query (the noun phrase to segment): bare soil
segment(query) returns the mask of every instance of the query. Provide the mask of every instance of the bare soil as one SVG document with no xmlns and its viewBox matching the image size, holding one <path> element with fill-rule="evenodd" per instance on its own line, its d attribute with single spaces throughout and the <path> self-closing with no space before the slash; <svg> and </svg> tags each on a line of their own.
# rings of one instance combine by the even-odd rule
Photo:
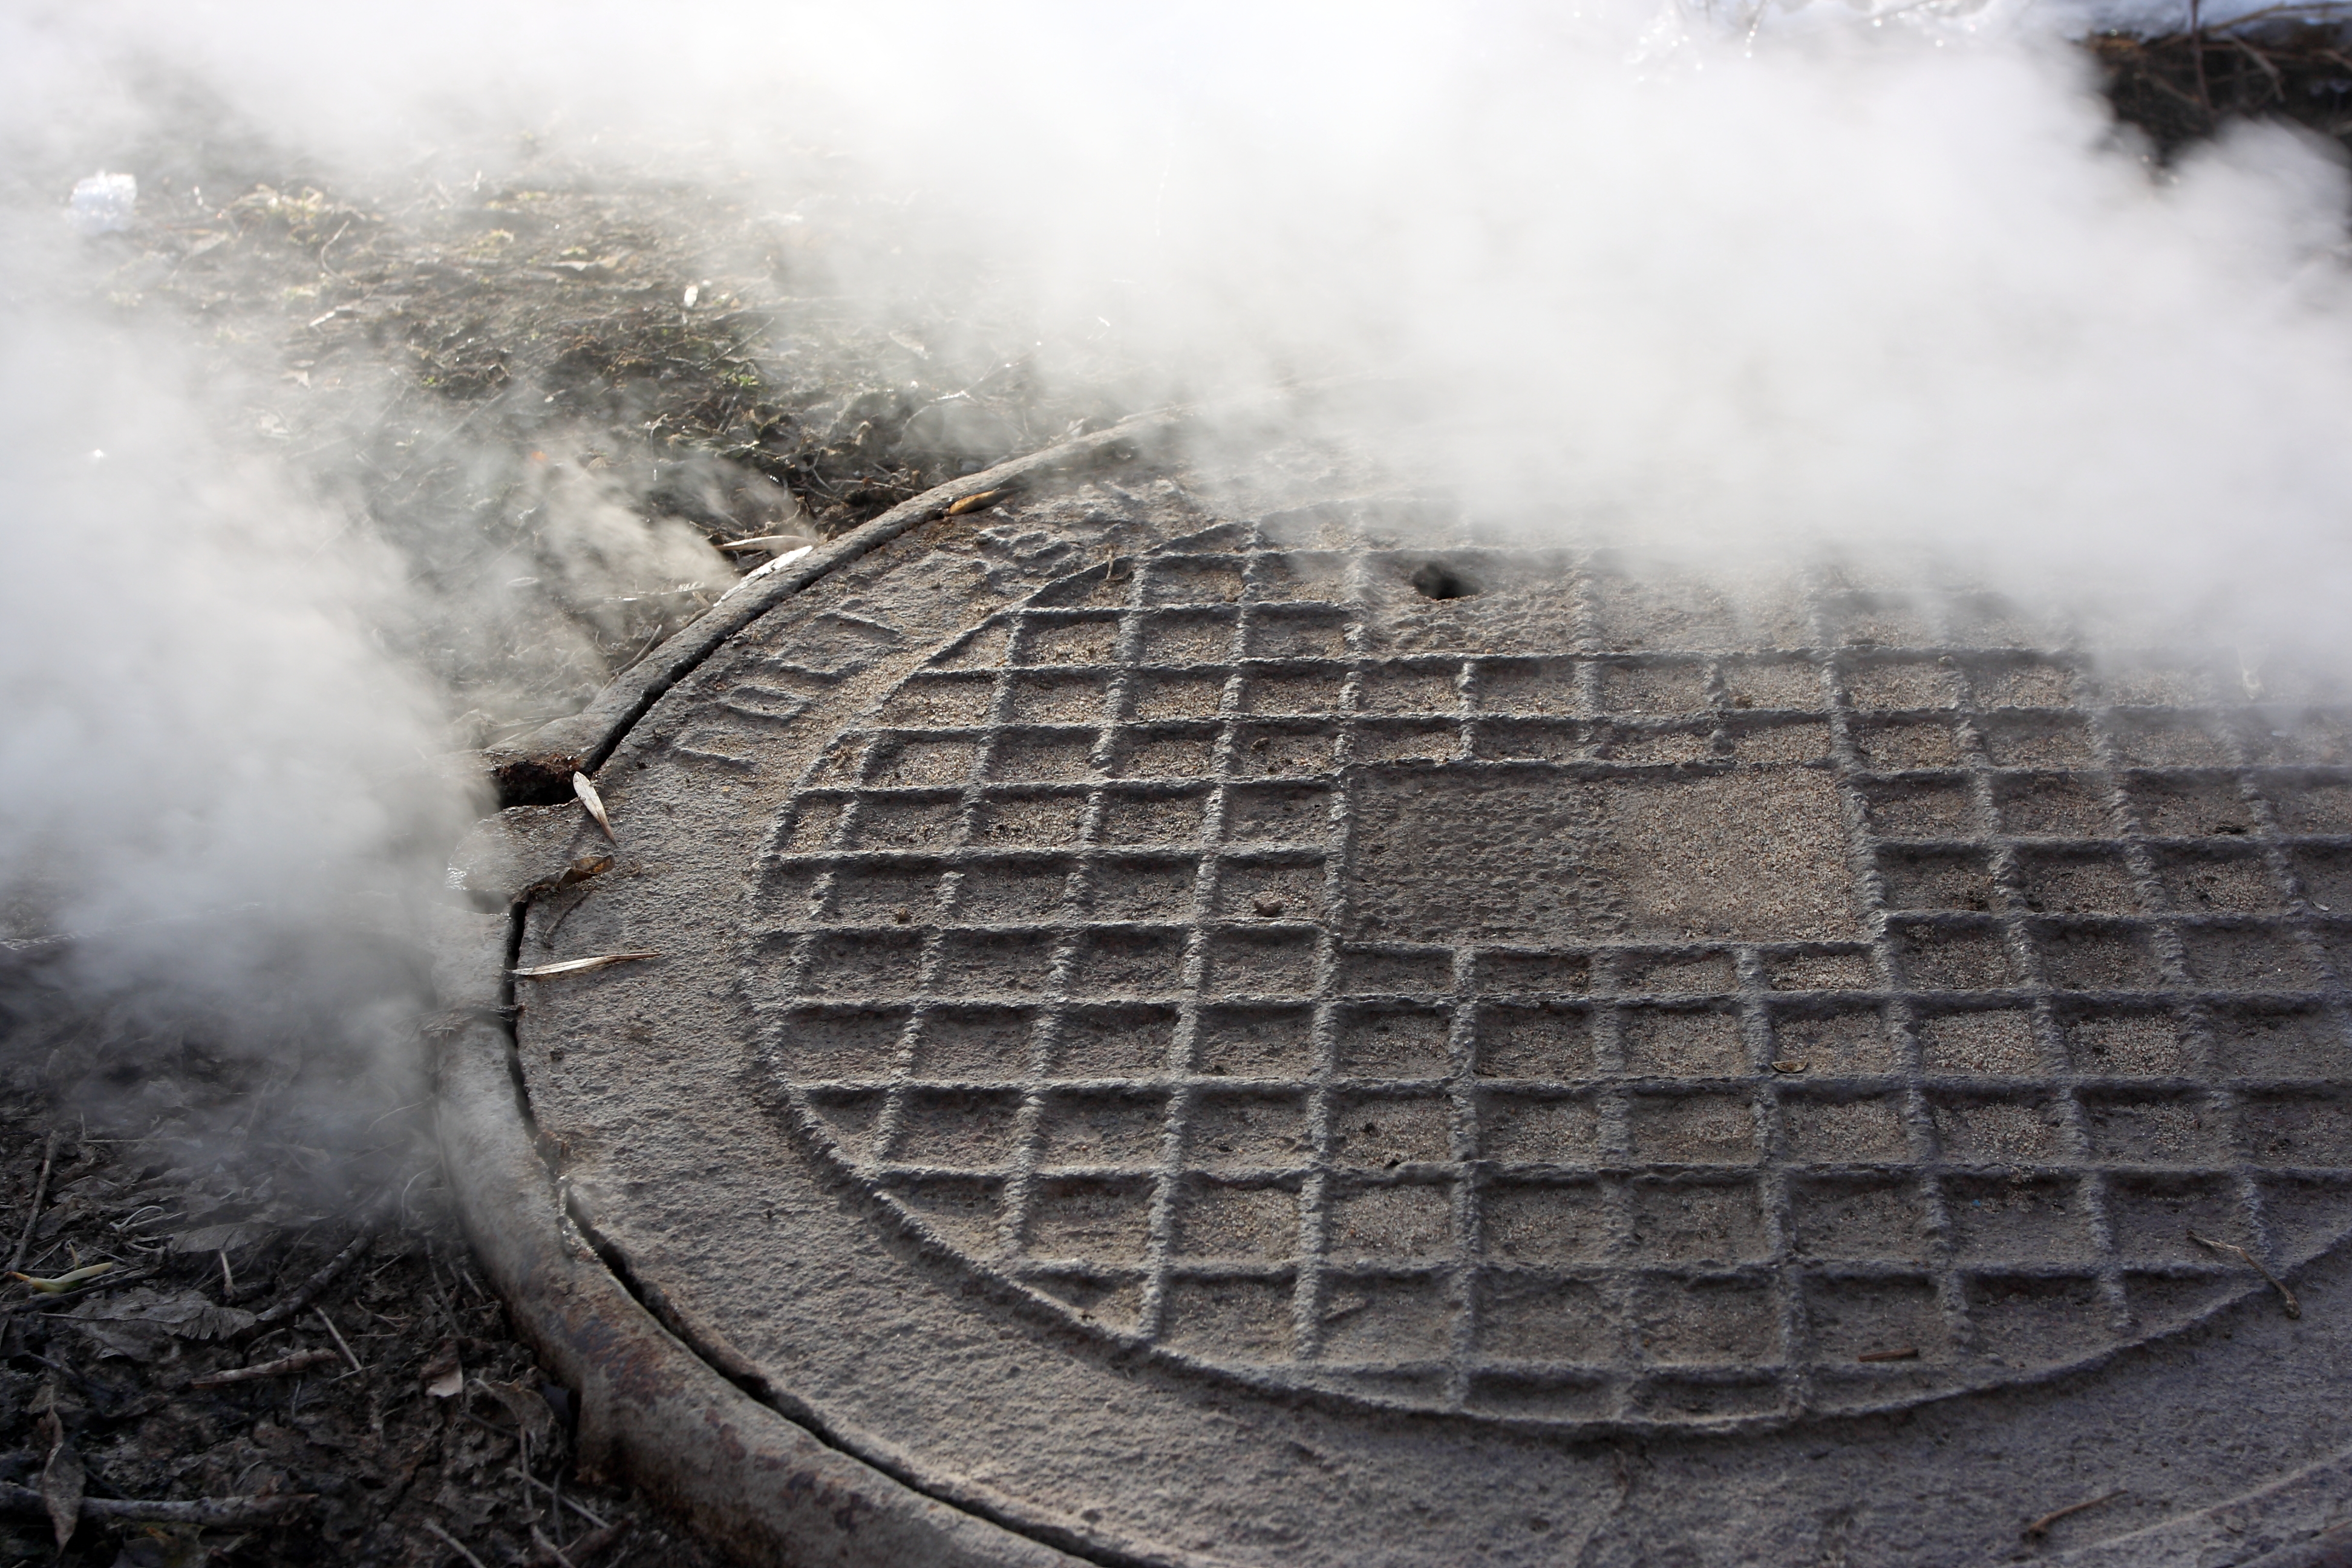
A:
<svg viewBox="0 0 2352 1568">
<path fill-rule="evenodd" d="M 183 1006 L 165 1024 L 146 1020 L 135 998 L 67 1006 L 37 963 L 12 969 L 0 1005 L 0 1258 L 26 1244 L 0 1308 L 0 1563 L 133 1565 L 383 1563 L 535 1563 L 703 1566 L 720 1561 L 632 1496 L 590 1486 L 572 1468 L 569 1394 L 541 1373 L 482 1279 L 449 1209 L 431 1128 L 421 1053 L 380 1037 L 322 1045 L 332 1022 L 295 1017 L 192 1028 Z M 83 1517 L 60 1552 L 47 1503 L 70 1508 L 74 1472 L 86 1499 L 242 1502 L 260 1517 L 215 1527 L 131 1517 Z M 396 963 L 372 976 L 375 1001 L 392 1009 L 421 1002 L 415 973 Z M 291 1359 L 281 1373 L 221 1384 L 207 1378 Z"/>
<path fill-rule="evenodd" d="M 125 330 L 149 330 L 191 348 L 223 412 L 221 437 L 287 468 L 404 571 L 414 620 L 380 627 L 386 645 L 452 697 L 451 750 L 493 744 L 582 706 L 606 681 L 775 550 L 678 551 L 679 538 L 715 545 L 782 534 L 831 537 L 941 481 L 1117 420 L 1139 396 L 1108 361 L 1046 385 L 1022 327 L 987 321 L 979 277 L 928 282 L 866 261 L 904 237 L 904 215 L 862 198 L 816 157 L 786 211 L 753 190 L 530 153 L 495 180 L 432 165 L 352 190 L 270 149 L 247 146 L 193 108 L 196 130 L 140 153 L 136 224 L 85 241 L 79 286 Z M 51 201 L 78 176 L 62 166 L 34 176 Z"/>
</svg>

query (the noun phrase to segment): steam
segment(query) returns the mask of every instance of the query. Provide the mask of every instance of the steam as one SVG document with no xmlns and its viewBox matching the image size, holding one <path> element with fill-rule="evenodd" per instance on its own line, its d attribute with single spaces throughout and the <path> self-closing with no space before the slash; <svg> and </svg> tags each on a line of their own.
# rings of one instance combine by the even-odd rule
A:
<svg viewBox="0 0 2352 1568">
<path fill-rule="evenodd" d="M 0 481 L 7 564 L 0 574 L 0 683 L 8 693 L 8 722 L 0 728 L 0 856 L 17 900 L 11 935 L 121 929 L 258 904 L 290 928 L 403 895 L 398 863 L 449 828 L 454 801 L 436 788 L 415 788 L 436 730 L 435 695 L 385 658 L 370 631 L 396 614 L 395 578 L 347 523 L 268 466 L 239 455 L 205 412 L 224 388 L 194 385 L 163 346 L 69 314 L 39 314 L 20 298 L 0 331 L 0 413 L 11 454 Z M 157 934 L 158 945 L 204 945 L 184 931 Z"/>
<path fill-rule="evenodd" d="M 1993 6 L 1676 8 L 1632 0 L 1572 15 L 1497 5 L 1448 15 L 1209 5 L 1127 14 L 1097 7 L 410 7 L 398 24 L 328 22 L 315 7 L 23 6 L 0 26 L 0 143 L 11 153 L 0 491 L 0 670 L 11 697 L 0 743 L 0 866 L 47 900 L 37 924 L 119 924 L 251 901 L 301 918 L 359 889 L 413 903 L 465 802 L 421 765 L 478 694 L 436 687 L 404 649 L 495 616 L 518 571 L 453 551 L 432 573 L 396 563 L 350 506 L 229 427 L 223 392 L 192 369 L 200 324 L 109 312 L 60 210 L 76 179 L 168 154 L 197 103 L 252 164 L 308 168 L 354 190 L 433 179 L 502 183 L 547 166 L 681 181 L 794 229 L 791 282 L 947 354 L 1019 348 L 1049 385 L 1112 384 L 1129 405 L 1312 377 L 1357 386 L 1345 413 L 1413 475 L 1534 539 L 1604 537 L 1712 558 L 1920 550 L 2022 596 L 2101 595 L 2148 634 L 2281 646 L 2328 671 L 2352 655 L 2336 607 L 2352 584 L 2352 297 L 2344 271 L 2345 175 L 2334 150 L 2284 130 L 2243 129 L 2168 171 L 2109 121 L 2081 61 L 2026 13 Z M 516 468 L 562 516 L 541 547 L 576 593 L 710 572 L 698 541 L 647 532 L 627 492 Z"/>
</svg>

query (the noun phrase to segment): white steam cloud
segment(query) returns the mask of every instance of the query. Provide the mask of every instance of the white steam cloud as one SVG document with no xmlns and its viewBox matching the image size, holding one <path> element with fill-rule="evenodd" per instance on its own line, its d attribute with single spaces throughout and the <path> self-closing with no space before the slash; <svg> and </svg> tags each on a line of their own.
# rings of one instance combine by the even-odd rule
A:
<svg viewBox="0 0 2352 1568">
<path fill-rule="evenodd" d="M 0 863 L 58 869 L 68 919 L 112 921 L 249 899 L 299 906 L 308 889 L 404 884 L 447 801 L 410 766 L 448 715 L 373 635 L 420 612 L 348 521 L 217 435 L 218 390 L 185 383 L 169 331 L 71 318 L 76 244 L 58 214 L 73 180 L 152 142 L 193 91 L 227 107 L 259 142 L 353 184 L 425 172 L 499 181 L 529 154 L 687 182 L 835 237 L 808 257 L 810 286 L 855 293 L 877 318 L 1017 326 L 1050 375 L 1117 363 L 1166 397 L 1301 378 L 1355 378 L 1381 391 L 1353 404 L 1423 476 L 1532 531 L 1588 531 L 1708 553 L 1917 545 L 2020 594 L 2093 592 L 2179 636 L 2290 647 L 2332 669 L 2352 654 L 2337 605 L 2352 584 L 2352 294 L 2345 271 L 2346 180 L 2335 149 L 2284 130 L 2242 130 L 2166 171 L 2111 121 L 2081 58 L 2027 15 L 1947 6 L 1673 9 L 1629 0 L 1584 9 L 1200 6 L 411 6 L 369 16 L 279 5 L 24 6 L 0 26 L 0 143 L 48 183 L 9 191 L 0 547 L 0 666 L 10 696 L 0 755 Z"/>
<path fill-rule="evenodd" d="M 14 932 L 120 931 L 197 913 L 261 906 L 286 930 L 329 916 L 398 925 L 402 862 L 449 830 L 452 801 L 433 778 L 425 749 L 437 733 L 435 694 L 386 658 L 371 631 L 396 615 L 395 577 L 341 518 L 267 466 L 235 455 L 208 410 L 235 389 L 196 384 L 165 344 L 17 296 L 0 318 L 0 412 L 8 454 L 0 492 L 0 679 L 7 717 L 0 731 L 0 846 Z M 157 959 L 203 947 L 216 961 L 219 934 L 172 930 L 138 942 Z M 43 246 L 19 236 L 16 279 Z"/>
</svg>

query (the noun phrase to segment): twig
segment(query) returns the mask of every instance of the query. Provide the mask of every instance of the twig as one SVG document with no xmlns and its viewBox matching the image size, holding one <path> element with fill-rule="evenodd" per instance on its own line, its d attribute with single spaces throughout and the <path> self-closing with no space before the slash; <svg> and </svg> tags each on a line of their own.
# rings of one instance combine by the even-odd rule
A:
<svg viewBox="0 0 2352 1568">
<path fill-rule="evenodd" d="M 432 1521 L 424 1521 L 424 1528 L 454 1550 L 475 1568 L 488 1568 L 482 1560 Z"/>
<path fill-rule="evenodd" d="M 292 1353 L 269 1362 L 210 1373 L 192 1379 L 188 1386 L 193 1389 L 207 1389 L 274 1377 L 335 1362 L 338 1358 L 334 1352 L 314 1349 Z"/>
<path fill-rule="evenodd" d="M 2199 105 L 2210 116 L 2212 108 L 2204 59 L 2204 33 L 2201 22 L 2201 0 L 2189 0 L 2189 37 L 2195 74 Z"/>
<path fill-rule="evenodd" d="M 2191 1229 L 2186 1232 L 2189 1239 L 2210 1249 L 2234 1256 L 2242 1261 L 2277 1291 L 2283 1300 L 2285 1315 L 2292 1319 L 2300 1319 L 2300 1304 L 2287 1286 L 2274 1276 L 2245 1247 L 2203 1237 Z"/>
<path fill-rule="evenodd" d="M 633 1527 L 631 1521 L 625 1520 L 616 1524 L 603 1526 L 585 1532 L 575 1538 L 563 1551 L 571 1555 L 566 1560 L 576 1564 L 585 1564 L 597 1558 L 629 1534 Z M 628 1554 L 630 1548 L 624 1544 L 606 1568 L 615 1568 Z"/>
<path fill-rule="evenodd" d="M 184 1523 L 205 1526 L 228 1526 L 266 1521 L 297 1504 L 313 1500 L 313 1495 L 290 1493 L 266 1497 L 208 1499 L 187 1500 L 82 1498 L 79 1514 L 89 1518 L 112 1518 L 137 1521 Z M 45 1511 L 47 1505 L 37 1489 L 0 1482 L 0 1507 L 12 1511 Z"/>
<path fill-rule="evenodd" d="M 589 1522 L 593 1527 L 600 1529 L 609 1528 L 607 1521 L 583 1505 L 570 1498 L 563 1496 L 558 1488 L 526 1474 L 525 1479 L 531 1485 L 550 1493 L 551 1497 Z"/>
<path fill-rule="evenodd" d="M 2210 31 L 2230 31 L 2255 23 L 2293 16 L 2302 16 L 2313 20 L 2341 15 L 2347 8 L 2342 0 L 2316 0 L 2316 3 L 2292 3 L 2273 5 L 2243 14 L 2224 23 L 2215 25 Z"/>
<path fill-rule="evenodd" d="M 7 1272 L 14 1272 L 21 1268 L 41 1210 L 52 1168 L 58 1135 L 53 1128 L 47 1135 L 43 1161 L 35 1190 L 30 1209 L 7 1266 Z"/>
<path fill-rule="evenodd" d="M 311 1300 L 331 1284 L 372 1245 L 375 1236 L 374 1226 L 369 1225 L 327 1263 L 307 1279 L 289 1295 L 257 1315 L 254 1325 L 256 1329 L 268 1327 L 290 1318 L 308 1306 Z"/>
<path fill-rule="evenodd" d="M 2201 111 L 2205 109 L 2193 95 L 2179 89 L 2159 76 L 2150 76 L 2146 79 L 2147 85 L 2189 108 Z"/>
<path fill-rule="evenodd" d="M 2022 1539 L 2039 1541 L 2054 1523 L 2071 1515 L 2097 1507 L 2126 1494 L 2120 1489 L 2109 1493 L 2055 1510 L 2035 1520 L 2024 1527 L 2021 1532 Z"/>
<path fill-rule="evenodd" d="M 655 630 L 635 653 L 632 655 L 626 663 L 618 668 L 614 672 L 615 677 L 634 668 L 666 636 L 666 629 L 658 624 Z"/>
<path fill-rule="evenodd" d="M 351 220 L 347 218 L 331 237 L 320 247 L 316 259 L 320 269 L 331 277 L 341 278 L 327 263 L 326 257 L 328 250 L 347 233 L 351 226 Z"/>
<path fill-rule="evenodd" d="M 327 1329 L 342 1355 L 350 1363 L 354 1373 L 364 1374 L 365 1369 L 336 1326 L 322 1307 L 314 1307 L 314 1310 Z"/>
<path fill-rule="evenodd" d="M 561 1568 L 577 1568 L 570 1558 L 533 1523 L 530 1531 L 534 1544 L 554 1560 Z"/>
<path fill-rule="evenodd" d="M 2242 38 L 2231 37 L 2226 40 L 2245 55 L 2269 77 L 2273 92 L 2284 105 L 2287 100 L 2283 75 L 2265 52 Z M 2250 694 L 2258 700 L 2262 693 L 2259 679 L 2248 673 L 2243 673 L 2242 665 L 2242 680 L 2249 683 Z"/>
</svg>

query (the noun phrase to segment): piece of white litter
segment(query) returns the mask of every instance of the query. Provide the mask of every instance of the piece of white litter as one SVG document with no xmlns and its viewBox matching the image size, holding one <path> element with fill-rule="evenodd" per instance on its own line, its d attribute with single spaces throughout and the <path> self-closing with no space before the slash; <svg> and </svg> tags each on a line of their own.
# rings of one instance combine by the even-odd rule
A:
<svg viewBox="0 0 2352 1568">
<path fill-rule="evenodd" d="M 572 784 L 576 795 L 610 841 L 618 844 L 605 807 L 596 788 L 584 773 L 575 771 L 572 776 Z"/>
<path fill-rule="evenodd" d="M 742 577 L 720 597 L 720 602 L 744 588 L 807 556 L 815 548 L 813 544 L 800 547 L 777 557 Z"/>
<path fill-rule="evenodd" d="M 513 969 L 510 973 L 517 978 L 546 978 L 587 972 L 618 963 L 658 958 L 661 954 L 656 952 L 644 951 L 604 954 Z"/>
<path fill-rule="evenodd" d="M 772 534 L 719 542 L 717 548 L 724 552 L 760 550 L 773 550 L 782 547 L 813 547 L 818 541 L 803 534 Z"/>
<path fill-rule="evenodd" d="M 102 171 L 76 184 L 70 195 L 68 217 L 78 233 L 94 235 L 127 230 L 131 225 L 137 195 L 136 177 L 126 174 L 111 174 Z"/>
</svg>

